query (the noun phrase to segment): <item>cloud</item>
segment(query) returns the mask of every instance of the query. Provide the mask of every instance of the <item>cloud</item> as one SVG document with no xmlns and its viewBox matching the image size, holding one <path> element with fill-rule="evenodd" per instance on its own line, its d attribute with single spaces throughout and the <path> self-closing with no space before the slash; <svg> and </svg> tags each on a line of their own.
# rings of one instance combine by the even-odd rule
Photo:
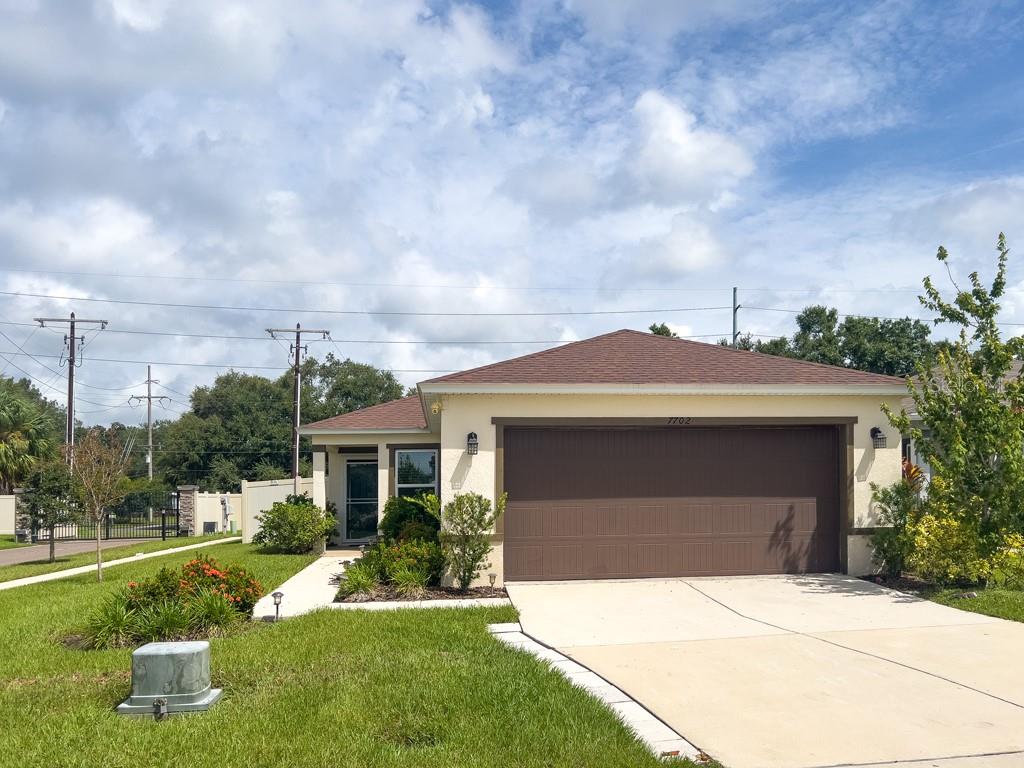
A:
<svg viewBox="0 0 1024 768">
<path fill-rule="evenodd" d="M 635 36 L 658 41 L 663 41 L 685 31 L 697 30 L 714 25 L 730 25 L 758 18 L 770 11 L 772 4 L 761 0 L 718 0 L 712 3 L 700 2 L 681 2 L 677 0 L 635 0 L 631 2 L 606 2 L 602 0 L 568 0 L 567 7 L 582 19 L 589 32 L 605 41 L 619 40 L 624 36 Z"/>
</svg>

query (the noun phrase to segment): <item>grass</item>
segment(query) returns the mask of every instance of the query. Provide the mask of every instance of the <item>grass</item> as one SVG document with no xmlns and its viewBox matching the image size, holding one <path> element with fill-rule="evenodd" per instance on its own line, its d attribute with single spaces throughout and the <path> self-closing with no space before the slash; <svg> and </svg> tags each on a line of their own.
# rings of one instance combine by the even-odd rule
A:
<svg viewBox="0 0 1024 768">
<path fill-rule="evenodd" d="M 89 607 L 127 580 L 147 577 L 162 565 L 178 565 L 190 556 L 183 553 L 112 569 L 108 583 L 98 585 L 87 576 L 0 592 L 0 651 L 0 722 L 4 722 L 4 753 L 26 768 L 167 765 L 183 768 L 233 768 L 287 765 L 297 768 L 413 768 L 470 767 L 573 768 L 584 765 L 648 768 L 664 765 L 634 739 L 609 710 L 528 655 L 500 644 L 486 633 L 487 623 L 515 620 L 514 609 L 443 609 L 373 612 L 326 610 L 276 624 L 253 624 L 240 634 L 211 641 L 213 683 L 225 689 L 224 699 L 207 714 L 174 718 L 166 722 L 121 718 L 111 710 L 130 690 L 130 651 L 69 651 L 57 639 L 79 627 Z M 309 557 L 259 554 L 246 544 L 217 546 L 216 557 L 223 563 L 239 562 L 252 570 L 269 591 L 308 561 Z"/>
<path fill-rule="evenodd" d="M 1024 591 L 1004 589 L 994 587 L 982 589 L 936 589 L 922 592 L 922 596 L 941 604 L 967 611 L 1015 621 L 1024 622 Z M 973 592 L 978 595 L 974 598 L 960 598 L 966 592 Z"/>
<path fill-rule="evenodd" d="M 43 548 L 41 559 L 19 564 L 0 565 L 0 582 L 62 570 L 95 563 L 95 549 L 72 555 L 58 556 L 53 564 L 47 561 L 47 550 Z M 139 552 L 147 553 L 219 539 L 223 537 L 219 534 L 214 536 L 178 537 L 161 540 L 157 539 L 123 546 L 103 549 L 103 561 L 107 562 L 119 558 L 132 556 Z"/>
<path fill-rule="evenodd" d="M 30 545 L 17 542 L 14 535 L 0 535 L 0 550 L 28 546 Z"/>
</svg>

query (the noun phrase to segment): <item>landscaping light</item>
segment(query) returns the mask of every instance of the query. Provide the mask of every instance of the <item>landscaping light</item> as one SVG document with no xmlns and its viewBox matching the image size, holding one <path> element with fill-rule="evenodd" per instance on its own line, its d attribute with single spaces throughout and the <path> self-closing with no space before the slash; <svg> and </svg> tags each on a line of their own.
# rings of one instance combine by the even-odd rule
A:
<svg viewBox="0 0 1024 768">
<path fill-rule="evenodd" d="M 488 573 L 488 577 L 490 584 L 490 586 L 493 590 L 497 577 L 496 573 L 490 572 L 492 573 Z"/>
<path fill-rule="evenodd" d="M 467 454 L 471 455 L 475 455 L 478 453 L 479 443 L 478 436 L 474 431 L 467 434 Z"/>
<path fill-rule="evenodd" d="M 870 429 L 870 435 L 872 439 L 872 444 L 874 448 L 886 448 L 887 440 L 885 433 L 877 426 Z"/>
<path fill-rule="evenodd" d="M 284 595 L 281 591 L 277 591 L 272 593 L 272 597 L 275 609 L 275 622 L 279 620 L 279 611 L 282 600 Z"/>
</svg>

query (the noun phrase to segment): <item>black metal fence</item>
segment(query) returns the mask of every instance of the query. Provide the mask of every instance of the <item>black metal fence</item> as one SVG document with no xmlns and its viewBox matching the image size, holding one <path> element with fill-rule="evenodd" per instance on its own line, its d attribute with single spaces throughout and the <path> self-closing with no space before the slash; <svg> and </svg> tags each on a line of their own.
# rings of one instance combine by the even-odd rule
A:
<svg viewBox="0 0 1024 768">
<path fill-rule="evenodd" d="M 103 521 L 99 523 L 101 539 L 164 539 L 187 535 L 187 531 L 181 529 L 179 517 L 178 492 L 172 492 L 155 497 L 151 494 L 130 495 L 117 505 L 109 509 Z M 53 529 L 53 538 L 58 541 L 91 540 L 96 538 L 97 522 L 86 516 L 74 521 L 63 523 Z M 34 524 L 31 531 L 31 542 L 48 542 L 51 534 L 49 530 Z"/>
</svg>

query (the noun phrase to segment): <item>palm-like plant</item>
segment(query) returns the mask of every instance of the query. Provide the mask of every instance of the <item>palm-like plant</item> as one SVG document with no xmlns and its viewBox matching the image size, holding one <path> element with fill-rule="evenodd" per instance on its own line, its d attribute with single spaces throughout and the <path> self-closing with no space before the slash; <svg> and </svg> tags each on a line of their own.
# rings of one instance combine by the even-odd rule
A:
<svg viewBox="0 0 1024 768">
<path fill-rule="evenodd" d="M 51 457 L 55 454 L 56 447 L 50 436 L 50 424 L 47 415 L 31 403 L 9 392 L 0 392 L 0 493 L 8 493 L 28 476 L 39 460 Z"/>
</svg>

